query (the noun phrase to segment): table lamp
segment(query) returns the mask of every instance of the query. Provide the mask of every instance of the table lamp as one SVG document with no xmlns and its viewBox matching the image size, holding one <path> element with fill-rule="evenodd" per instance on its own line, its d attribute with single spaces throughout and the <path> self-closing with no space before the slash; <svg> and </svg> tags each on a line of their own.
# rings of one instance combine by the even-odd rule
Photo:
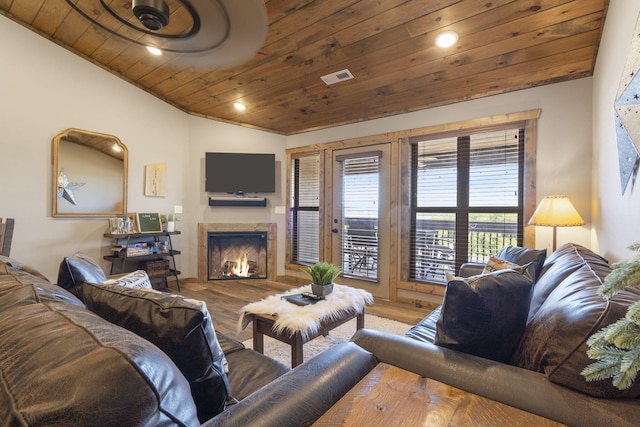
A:
<svg viewBox="0 0 640 427">
<path fill-rule="evenodd" d="M 585 225 L 585 222 L 572 204 L 567 196 L 563 195 L 553 195 L 544 197 L 539 204 L 528 223 L 528 224 L 538 226 L 549 226 L 553 227 L 553 251 L 556 251 L 557 227 L 580 226 Z"/>
</svg>

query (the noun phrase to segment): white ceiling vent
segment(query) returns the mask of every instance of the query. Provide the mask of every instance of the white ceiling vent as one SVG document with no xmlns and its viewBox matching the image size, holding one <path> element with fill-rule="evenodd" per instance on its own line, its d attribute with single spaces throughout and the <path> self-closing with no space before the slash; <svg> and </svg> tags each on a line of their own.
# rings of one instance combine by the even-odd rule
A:
<svg viewBox="0 0 640 427">
<path fill-rule="evenodd" d="M 352 74 L 348 69 L 346 69 L 330 74 L 321 77 L 325 84 L 330 85 L 342 81 L 352 79 L 355 77 Z"/>
</svg>

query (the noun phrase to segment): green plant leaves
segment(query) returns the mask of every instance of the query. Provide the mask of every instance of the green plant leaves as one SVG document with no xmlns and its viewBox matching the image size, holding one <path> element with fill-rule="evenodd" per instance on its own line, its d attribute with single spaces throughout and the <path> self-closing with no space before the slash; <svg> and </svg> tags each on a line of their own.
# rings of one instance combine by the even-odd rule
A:
<svg viewBox="0 0 640 427">
<path fill-rule="evenodd" d="M 323 262 L 319 262 L 307 267 L 303 271 L 311 278 L 313 283 L 319 285 L 324 286 L 333 283 L 334 279 L 342 273 L 342 271 L 339 267 L 329 263 Z"/>
</svg>

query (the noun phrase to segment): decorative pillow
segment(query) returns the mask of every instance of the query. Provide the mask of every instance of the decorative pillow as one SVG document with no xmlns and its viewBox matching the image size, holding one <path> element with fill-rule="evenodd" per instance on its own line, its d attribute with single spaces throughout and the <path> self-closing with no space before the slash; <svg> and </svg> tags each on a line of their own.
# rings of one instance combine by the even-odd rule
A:
<svg viewBox="0 0 640 427">
<path fill-rule="evenodd" d="M 154 292 L 159 294 L 183 299 L 183 301 L 193 304 L 198 307 L 203 314 L 205 326 L 205 335 L 209 337 L 213 337 L 216 339 L 210 339 L 209 342 L 212 347 L 212 354 L 222 354 L 222 363 L 224 367 L 225 373 L 229 373 L 228 361 L 217 338 L 217 336 L 213 327 L 213 322 L 205 301 L 188 298 L 179 295 L 169 294 L 156 290 L 152 288 L 143 288 L 149 292 Z"/>
<path fill-rule="evenodd" d="M 512 269 L 516 270 L 520 268 L 520 265 L 501 259 L 497 257 L 491 256 L 489 260 L 486 264 L 483 270 L 482 274 L 488 274 L 495 271 L 507 269 Z"/>
<path fill-rule="evenodd" d="M 66 289 L 79 298 L 84 301 L 83 298 L 82 286 L 83 282 L 97 283 L 101 283 L 105 281 L 106 277 L 100 266 L 90 257 L 84 254 L 78 252 L 72 256 L 64 258 L 59 267 L 57 285 Z"/>
<path fill-rule="evenodd" d="M 225 404 L 230 395 L 229 383 L 224 368 L 224 355 L 220 349 L 214 329 L 204 303 L 199 306 L 182 297 L 142 288 L 126 288 L 118 285 L 85 283 L 83 290 L 87 308 L 109 321 L 127 329 L 155 344 L 169 356 L 190 383 L 192 394 L 198 410 L 198 418 L 203 422 L 213 417 L 225 409 Z"/>
<path fill-rule="evenodd" d="M 149 277 L 146 271 L 142 270 L 137 270 L 122 276 L 118 277 L 114 279 L 109 279 L 103 282 L 103 284 L 112 284 L 122 286 L 127 288 L 131 288 L 135 287 L 140 288 L 152 289 Z"/>
<path fill-rule="evenodd" d="M 455 275 L 447 271 L 445 271 L 445 273 L 446 281 L 449 282 L 455 280 L 465 280 L 461 277 L 455 276 Z"/>
<path fill-rule="evenodd" d="M 527 267 L 527 265 L 523 266 L 503 260 L 499 258 L 492 256 L 486 264 L 485 264 L 481 273 L 476 275 L 484 274 L 488 274 L 495 271 L 507 269 L 511 269 L 522 274 Z M 464 280 L 464 277 L 456 276 L 446 270 L 445 275 L 447 282 L 454 280 Z M 466 276 L 469 277 L 474 277 L 472 276 Z"/>
<path fill-rule="evenodd" d="M 535 267 L 534 284 L 542 271 L 545 262 L 547 250 L 546 249 L 540 250 L 507 245 L 497 254 L 497 257 L 503 260 L 514 263 L 521 266 L 533 261 Z"/>
<path fill-rule="evenodd" d="M 522 273 L 509 269 L 501 270 L 488 274 L 450 281 L 447 285 L 439 319 L 436 326 L 435 344 L 478 356 L 503 362 L 509 361 L 518 344 L 525 327 L 528 313 L 534 266 L 530 262 Z"/>
</svg>

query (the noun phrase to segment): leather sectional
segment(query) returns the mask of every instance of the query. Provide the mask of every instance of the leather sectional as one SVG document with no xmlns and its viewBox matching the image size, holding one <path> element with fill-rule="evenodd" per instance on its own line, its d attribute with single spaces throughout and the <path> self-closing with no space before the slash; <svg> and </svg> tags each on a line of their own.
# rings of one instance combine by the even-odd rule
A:
<svg viewBox="0 0 640 427">
<path fill-rule="evenodd" d="M 607 301 L 596 292 L 610 268 L 606 260 L 584 247 L 567 243 L 544 261 L 531 289 L 531 303 L 508 360 L 493 360 L 453 348 L 461 343 L 442 338 L 448 301 L 401 337 L 367 329 L 359 330 L 349 343 L 339 345 L 291 370 L 217 333 L 217 338 L 229 364 L 228 382 L 231 395 L 240 398 L 238 403 L 227 405 L 225 410 L 207 420 L 200 420 L 193 380 L 208 377 L 206 371 L 187 376 L 167 354 L 149 341 L 92 313 L 82 302 L 35 271 L 8 258 L 0 258 L 0 417 L 7 425 L 117 425 L 304 426 L 314 422 L 379 363 L 386 363 L 571 426 L 633 426 L 640 419 L 639 382 L 623 392 L 616 389 L 606 380 L 587 384 L 579 373 L 588 362 L 586 340 L 595 331 L 624 315 L 629 304 L 640 298 L 640 290 L 630 288 Z M 127 315 L 102 312 L 117 323 L 127 324 Z M 477 267 L 465 266 L 461 275 L 479 273 Z M 212 380 L 224 392 L 225 381 Z M 134 303 L 127 311 L 138 311 Z"/>
</svg>

